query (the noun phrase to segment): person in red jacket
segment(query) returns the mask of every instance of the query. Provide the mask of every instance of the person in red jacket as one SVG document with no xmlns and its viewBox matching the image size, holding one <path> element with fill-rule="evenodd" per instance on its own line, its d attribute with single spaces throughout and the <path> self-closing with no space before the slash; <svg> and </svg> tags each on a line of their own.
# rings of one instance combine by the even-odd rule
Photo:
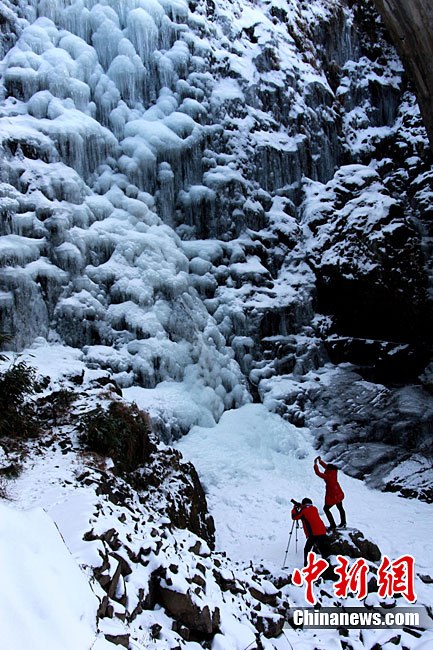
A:
<svg viewBox="0 0 433 650">
<path fill-rule="evenodd" d="M 314 465 L 314 470 L 317 475 L 325 481 L 326 487 L 324 511 L 328 519 L 331 528 L 335 530 L 336 526 L 334 518 L 330 510 L 331 507 L 336 506 L 340 515 L 340 522 L 339 527 L 346 527 L 346 514 L 343 506 L 344 494 L 337 477 L 338 469 L 336 465 L 330 463 L 328 464 L 322 460 L 320 456 L 315 458 Z M 325 471 L 321 472 L 319 468 L 319 462 Z"/>
<path fill-rule="evenodd" d="M 293 508 L 291 514 L 292 519 L 296 521 L 299 520 L 302 522 L 305 535 L 307 539 L 304 548 L 304 566 L 307 566 L 307 560 L 308 554 L 315 546 L 323 557 L 327 557 L 329 554 L 326 532 L 326 528 L 319 514 L 317 509 L 309 498 L 304 498 L 300 504 L 296 503 Z"/>
</svg>

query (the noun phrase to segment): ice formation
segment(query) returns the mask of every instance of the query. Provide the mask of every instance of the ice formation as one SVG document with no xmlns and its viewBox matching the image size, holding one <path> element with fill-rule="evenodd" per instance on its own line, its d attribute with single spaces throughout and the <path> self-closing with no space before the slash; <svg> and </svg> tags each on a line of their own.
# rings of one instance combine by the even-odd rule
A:
<svg viewBox="0 0 433 650">
<path fill-rule="evenodd" d="M 316 320 L 318 284 L 321 269 L 358 254 L 351 230 L 368 228 L 377 248 L 397 240 L 403 222 L 414 246 L 431 198 L 428 144 L 412 94 L 405 92 L 402 64 L 382 33 L 371 5 L 347 7 L 336 0 L 249 2 L 162 0 L 79 0 L 55 2 L 35 0 L 15 8 L 3 3 L 4 28 L 0 109 L 2 237 L 0 247 L 0 329 L 14 334 L 13 346 L 21 350 L 39 336 L 82 348 L 88 364 L 111 368 L 121 388 L 139 385 L 145 390 L 181 382 L 214 422 L 224 411 L 274 392 L 269 383 L 294 372 L 298 376 L 318 368 L 328 360 L 323 341 L 323 320 Z M 297 422 L 299 401 L 287 397 L 273 406 Z M 357 188 L 351 177 L 363 180 L 357 196 L 340 205 L 341 195 Z M 356 259 L 361 275 L 375 263 L 369 253 Z M 414 188 L 399 202 L 402 174 Z M 423 261 L 417 256 L 410 277 L 421 278 Z M 171 433 L 186 430 L 200 420 L 183 421 Z M 339 219 L 324 223 L 334 209 Z"/>
<path fill-rule="evenodd" d="M 84 347 L 88 362 L 111 367 L 123 387 L 139 382 L 145 389 L 167 380 L 201 386 L 212 417 L 218 419 L 223 410 L 250 400 L 243 376 L 228 345 L 236 332 L 235 350 L 251 348 L 247 325 L 234 333 L 232 321 L 246 318 L 228 307 L 208 308 L 221 282 L 215 275 L 217 259 L 202 260 L 206 245 L 200 239 L 223 238 L 220 262 L 228 258 L 229 285 L 272 278 L 255 253 L 245 257 L 240 245 L 229 241 L 249 225 L 259 229 L 266 223 L 263 201 L 269 201 L 266 190 L 299 182 L 306 137 L 285 134 L 273 118 L 263 113 L 266 96 L 292 82 L 285 101 L 300 114 L 305 100 L 293 88 L 295 78 L 317 84 L 328 94 L 326 80 L 307 63 L 299 62 L 293 39 L 279 24 L 276 28 L 265 8 L 219 6 L 214 17 L 204 2 L 191 9 L 183 2 L 148 0 L 98 3 L 77 1 L 72 3 L 23 2 L 18 23 L 9 25 L 15 41 L 2 60 L 3 100 L 1 110 L 3 236 L 1 245 L 2 271 L 2 329 L 14 333 L 18 348 L 30 343 L 36 336 L 61 337 L 66 343 Z M 241 144 L 253 152 L 255 166 L 235 154 Z M 189 260 L 187 243 L 198 238 L 197 252 Z M 262 99 L 255 95 L 260 74 L 265 82 Z M 246 29 L 258 32 L 254 39 L 241 38 Z M 233 9 L 238 17 L 231 26 L 226 18 Z M 301 9 L 288 5 L 290 11 L 302 18 Z M 229 48 L 229 37 L 235 38 L 236 48 Z M 248 366 L 248 354 L 237 354 Z M 276 45 L 266 49 L 268 40 Z"/>
<path fill-rule="evenodd" d="M 179 446 L 197 462 L 208 488 L 212 507 L 224 521 L 257 491 L 256 478 L 290 489 L 300 482 L 318 446 L 350 474 L 354 494 L 357 477 L 368 477 L 376 486 L 428 501 L 432 499 L 431 469 L 425 457 L 430 450 L 433 421 L 431 335 L 433 174 L 431 154 L 419 111 L 402 66 L 370 2 L 278 0 L 0 0 L 0 331 L 12 334 L 11 350 L 27 348 L 37 367 L 65 366 L 79 377 L 108 370 L 125 397 L 149 412 L 155 429 L 166 442 L 194 430 Z M 255 641 L 235 624 L 214 639 L 214 650 L 244 648 Z M 262 504 L 282 516 L 289 504 L 264 491 Z M 386 495 L 394 513 L 410 511 L 395 495 Z M 51 490 L 39 457 L 37 484 Z M 251 450 L 248 472 L 239 478 L 239 462 Z M 286 455 L 299 465 L 287 481 Z M 167 564 L 176 552 L 177 532 L 170 541 Z M 249 516 L 247 534 L 254 538 L 257 518 Z M 171 639 L 171 622 L 160 609 L 158 613 Z M 378 508 L 386 498 L 375 492 L 369 503 Z M 237 535 L 229 533 L 222 542 L 234 549 Z M 56 463 L 51 464 L 53 481 L 64 475 Z M 98 525 L 115 516 L 108 505 Z M 428 506 L 421 502 L 416 509 L 422 516 Z M 146 535 L 153 536 L 152 526 L 145 522 Z M 313 633 L 307 647 L 317 647 Z M 273 436 L 261 436 L 271 426 Z M 422 563 L 429 556 L 422 546 Z"/>
</svg>

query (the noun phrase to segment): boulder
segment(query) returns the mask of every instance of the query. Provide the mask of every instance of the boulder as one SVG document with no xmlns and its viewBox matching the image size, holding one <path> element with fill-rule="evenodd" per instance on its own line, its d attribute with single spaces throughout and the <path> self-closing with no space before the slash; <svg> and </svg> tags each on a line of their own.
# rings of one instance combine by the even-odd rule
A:
<svg viewBox="0 0 433 650">
<path fill-rule="evenodd" d="M 378 546 L 373 542 L 365 537 L 363 533 L 359 530 L 354 528 L 336 529 L 329 538 L 329 543 L 331 555 L 342 555 L 354 559 L 362 557 L 368 561 L 375 562 L 380 561 L 382 555 Z"/>
<path fill-rule="evenodd" d="M 277 606 L 277 598 L 282 594 L 274 587 L 271 589 L 267 588 L 265 591 L 262 584 L 261 588 L 253 586 L 250 586 L 249 591 L 252 597 L 262 603 L 273 606 Z"/>
<path fill-rule="evenodd" d="M 230 591 L 233 595 L 246 593 L 246 589 L 233 575 L 229 577 L 214 569 L 213 574 L 215 579 L 218 585 L 222 591 Z"/>
<path fill-rule="evenodd" d="M 257 630 L 261 633 L 267 638 L 275 638 L 281 635 L 284 625 L 286 619 L 282 616 L 258 616 L 255 625 Z"/>
<path fill-rule="evenodd" d="M 218 631 L 220 623 L 220 611 L 216 607 L 212 612 L 208 604 L 201 609 L 194 600 L 189 590 L 185 593 L 179 592 L 160 585 L 158 591 L 158 601 L 178 623 L 185 626 L 191 630 L 204 636 L 212 636 Z"/>
<path fill-rule="evenodd" d="M 124 634 L 114 635 L 106 634 L 105 636 L 106 640 L 116 645 L 118 645 L 122 646 L 126 648 L 129 648 L 129 634 Z"/>
</svg>

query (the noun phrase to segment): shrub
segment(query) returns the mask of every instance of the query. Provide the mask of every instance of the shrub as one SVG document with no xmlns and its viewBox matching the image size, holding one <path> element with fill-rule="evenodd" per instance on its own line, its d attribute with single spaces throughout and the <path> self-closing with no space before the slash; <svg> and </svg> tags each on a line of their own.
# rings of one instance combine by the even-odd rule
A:
<svg viewBox="0 0 433 650">
<path fill-rule="evenodd" d="M 41 430 L 35 404 L 28 398 L 37 391 L 36 371 L 24 362 L 20 361 L 11 365 L 8 369 L 0 374 L 0 437 L 6 436 L 23 438 L 37 436 Z"/>
<path fill-rule="evenodd" d="M 39 399 L 37 403 L 39 416 L 40 420 L 51 421 L 55 427 L 60 422 L 64 422 L 66 416 L 70 411 L 70 407 L 77 398 L 77 394 L 73 391 L 68 389 L 58 389 Z"/>
<path fill-rule="evenodd" d="M 121 472 L 130 472 L 149 461 L 150 456 L 157 448 L 150 438 L 150 424 L 148 416 L 134 404 L 130 405 L 120 402 L 112 401 L 107 409 L 98 406 L 93 410 L 83 415 L 79 424 L 80 440 L 88 450 L 111 457 L 117 469 Z"/>
</svg>

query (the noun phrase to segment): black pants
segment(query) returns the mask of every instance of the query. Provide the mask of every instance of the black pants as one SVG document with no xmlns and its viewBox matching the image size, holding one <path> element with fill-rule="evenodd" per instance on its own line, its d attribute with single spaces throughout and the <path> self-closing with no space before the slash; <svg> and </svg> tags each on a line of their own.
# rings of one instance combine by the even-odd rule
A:
<svg viewBox="0 0 433 650">
<path fill-rule="evenodd" d="M 328 557 L 329 553 L 329 547 L 326 535 L 318 535 L 316 536 L 310 536 L 306 541 L 304 548 L 304 566 L 308 565 L 307 564 L 307 557 L 309 552 L 314 548 L 319 552 L 322 557 Z"/>
<path fill-rule="evenodd" d="M 339 512 L 340 516 L 340 526 L 346 526 L 346 514 L 343 505 L 342 500 L 339 504 L 335 504 Z M 330 506 L 324 505 L 324 512 L 326 515 L 328 520 L 331 527 L 335 528 L 336 524 L 333 516 L 329 509 L 334 506 Z"/>
</svg>

